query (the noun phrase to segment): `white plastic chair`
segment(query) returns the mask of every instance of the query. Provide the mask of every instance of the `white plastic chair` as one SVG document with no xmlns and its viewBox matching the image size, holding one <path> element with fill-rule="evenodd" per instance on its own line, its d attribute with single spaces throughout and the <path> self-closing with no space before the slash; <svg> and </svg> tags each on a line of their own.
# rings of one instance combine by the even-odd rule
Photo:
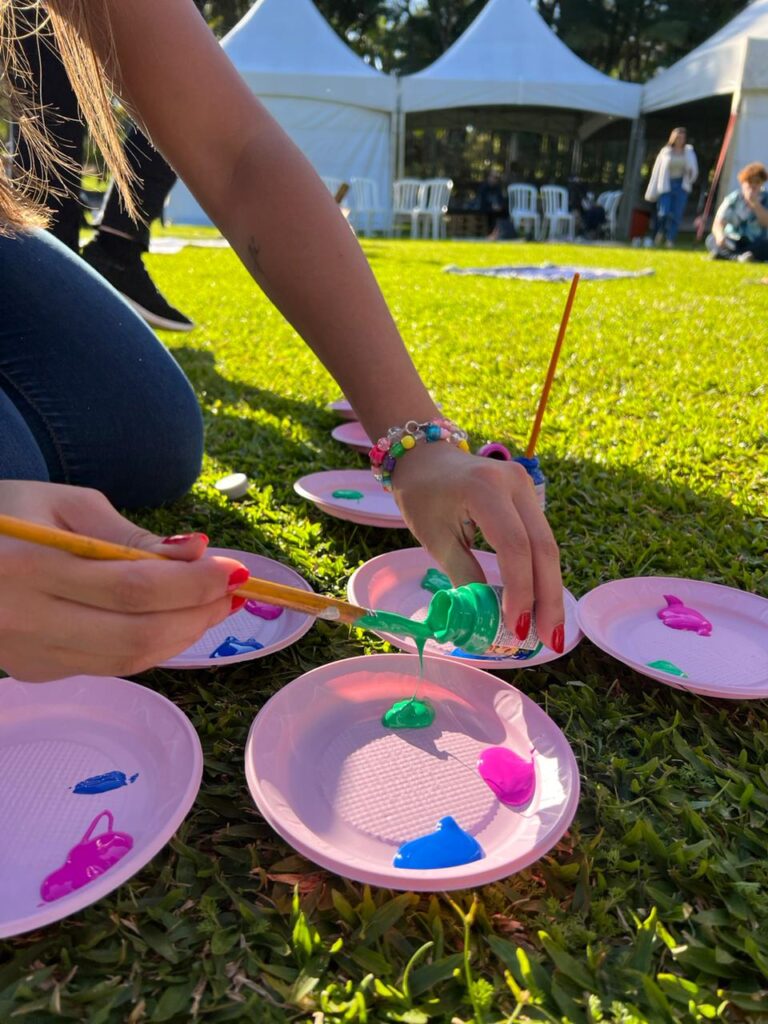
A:
<svg viewBox="0 0 768 1024">
<path fill-rule="evenodd" d="M 541 187 L 540 191 L 543 213 L 543 234 L 551 240 L 561 237 L 560 233 L 561 227 L 565 225 L 565 238 L 569 241 L 573 241 L 575 233 L 575 215 L 568 210 L 568 193 L 565 187 L 548 185 Z"/>
<path fill-rule="evenodd" d="M 521 231 L 526 224 L 532 224 L 534 238 L 539 239 L 541 222 L 537 207 L 537 190 L 535 186 L 524 184 L 513 184 L 508 186 L 509 216 L 516 230 Z"/>
<path fill-rule="evenodd" d="M 416 237 L 416 214 L 420 207 L 420 194 L 423 183 L 422 179 L 410 178 L 404 178 L 395 181 L 393 185 L 393 198 L 392 219 L 393 233 L 397 233 L 399 221 L 406 220 L 410 228 L 411 237 Z"/>
<path fill-rule="evenodd" d="M 357 232 L 370 235 L 376 228 L 376 224 L 381 225 L 380 229 L 387 235 L 391 230 L 392 212 L 380 204 L 377 183 L 372 179 L 352 177 L 350 181 L 351 189 L 350 197 L 351 201 L 351 211 L 350 220 Z"/>
<path fill-rule="evenodd" d="M 426 179 L 420 188 L 417 207 L 412 222 L 412 237 L 422 237 L 422 225 L 424 230 L 423 237 L 444 238 L 447 234 L 446 216 L 451 193 L 453 186 L 453 180 L 445 178 Z"/>
<path fill-rule="evenodd" d="M 606 223 L 609 239 L 616 239 L 617 227 L 618 212 L 623 194 L 621 190 L 602 193 L 597 199 L 597 203 L 605 208 L 606 216 Z"/>
</svg>

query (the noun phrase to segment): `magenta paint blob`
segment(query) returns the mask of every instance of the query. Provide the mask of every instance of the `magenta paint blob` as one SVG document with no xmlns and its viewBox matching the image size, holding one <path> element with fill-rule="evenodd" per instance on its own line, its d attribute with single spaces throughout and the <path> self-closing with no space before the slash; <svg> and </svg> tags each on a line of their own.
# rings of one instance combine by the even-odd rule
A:
<svg viewBox="0 0 768 1024">
<path fill-rule="evenodd" d="M 668 606 L 658 611 L 657 616 L 667 627 L 678 630 L 692 631 L 701 636 L 710 636 L 712 632 L 712 624 L 698 611 L 685 605 L 682 600 L 673 595 L 662 595 Z"/>
<path fill-rule="evenodd" d="M 498 746 L 484 749 L 478 760 L 477 768 L 480 775 L 501 802 L 513 807 L 521 806 L 529 802 L 534 794 L 536 786 L 534 760 L 526 760 L 507 748 Z"/>
<path fill-rule="evenodd" d="M 244 610 L 253 615 L 268 621 L 277 620 L 283 613 L 284 608 L 250 599 L 244 603 Z"/>
<path fill-rule="evenodd" d="M 126 833 L 113 831 L 113 814 L 106 809 L 94 818 L 80 841 L 68 853 L 64 865 L 47 876 L 42 883 L 40 891 L 42 900 L 46 902 L 53 902 L 81 888 L 102 875 L 112 866 L 123 858 L 133 847 L 133 838 Z M 101 818 L 107 816 L 109 829 L 96 837 L 92 837 L 93 832 Z"/>
</svg>

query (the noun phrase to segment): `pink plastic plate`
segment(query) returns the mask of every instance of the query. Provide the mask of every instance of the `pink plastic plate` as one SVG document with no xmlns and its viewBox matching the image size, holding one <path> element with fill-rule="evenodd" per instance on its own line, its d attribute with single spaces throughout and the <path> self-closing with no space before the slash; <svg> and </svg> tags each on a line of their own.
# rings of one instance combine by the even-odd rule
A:
<svg viewBox="0 0 768 1024">
<path fill-rule="evenodd" d="M 293 487 L 298 494 L 314 503 L 319 509 L 337 518 L 365 525 L 394 528 L 407 528 L 393 496 L 379 485 L 368 470 L 330 470 L 307 475 L 297 480 Z M 340 490 L 359 492 L 363 497 L 353 499 L 334 497 L 332 492 Z"/>
<path fill-rule="evenodd" d="M 212 668 L 263 657 L 285 648 L 300 639 L 313 625 L 314 617 L 285 609 L 276 619 L 268 620 L 252 614 L 246 608 L 242 608 L 221 623 L 209 630 L 193 645 L 185 651 L 163 663 L 164 667 L 179 669 Z M 208 554 L 231 557 L 242 562 L 253 576 L 303 589 L 311 592 L 312 588 L 295 570 L 279 562 L 253 553 L 210 547 Z"/>
<path fill-rule="evenodd" d="M 331 435 L 335 440 L 347 445 L 357 451 L 367 454 L 373 445 L 373 441 L 369 438 L 362 425 L 357 421 L 350 421 L 339 425 L 332 430 Z"/>
<path fill-rule="evenodd" d="M 762 699 L 768 697 L 768 600 L 753 594 L 716 584 L 680 578 L 640 577 L 607 582 L 588 593 L 578 601 L 577 616 L 582 630 L 597 646 L 640 673 L 674 687 L 713 697 L 740 699 Z M 673 595 L 711 623 L 711 634 L 707 636 L 691 630 L 671 628 L 658 618 L 657 612 L 668 607 L 664 595 Z M 648 664 L 660 660 L 686 672 L 686 679 Z"/>
<path fill-rule="evenodd" d="M 349 402 L 346 398 L 342 398 L 328 404 L 327 409 L 334 412 L 341 418 L 347 420 L 356 420 L 356 415 Z"/>
<path fill-rule="evenodd" d="M 50 924 L 94 903 L 138 872 L 169 841 L 193 804 L 202 780 L 202 753 L 197 733 L 181 710 L 163 696 L 135 683 L 117 678 L 80 676 L 41 685 L 2 679 L 2 715 L 0 719 L 0 807 L 3 811 L 0 838 L 0 937 L 7 938 Z M 77 889 L 45 903 L 40 888 L 47 878 L 46 896 L 55 894 L 54 879 L 82 881 L 66 864 L 69 852 L 80 843 L 94 819 L 106 810 L 112 815 L 114 832 L 128 835 L 133 841 L 128 851 L 118 847 L 117 860 Z M 122 773 L 123 781 L 106 788 L 92 780 L 110 773 Z M 104 848 L 108 824 L 103 817 L 94 830 Z M 102 848 L 102 868 L 111 851 Z"/>
<path fill-rule="evenodd" d="M 253 722 L 246 746 L 245 766 L 248 785 L 259 810 L 280 835 L 301 853 L 324 868 L 355 880 L 403 890 L 438 891 L 476 886 L 504 878 L 537 860 L 560 839 L 572 821 L 578 802 L 579 788 L 577 764 L 563 733 L 535 703 L 507 684 L 462 662 L 438 658 L 424 658 L 424 677 L 419 681 L 418 659 L 410 654 L 356 657 L 322 666 L 292 681 L 266 703 Z M 394 868 L 393 859 L 400 844 L 434 830 L 439 820 L 449 814 L 482 844 L 484 858 L 456 867 L 422 870 Z M 536 787 L 529 804 L 516 810 L 501 803 L 476 771 L 477 758 L 486 747 L 503 745 L 527 759 L 534 747 Z M 392 730 L 382 727 L 381 716 L 394 701 L 412 697 L 415 690 L 437 710 L 433 724 L 420 730 Z"/>
<path fill-rule="evenodd" d="M 439 568 L 436 562 L 424 549 L 416 547 L 386 553 L 370 560 L 356 570 L 348 582 L 347 592 L 349 601 L 367 608 L 396 612 L 419 620 L 425 618 L 433 593 L 421 587 L 421 582 L 428 568 Z M 464 664 L 490 670 L 503 669 L 519 669 L 544 664 L 561 656 L 545 646 L 537 655 L 523 662 L 507 657 L 460 657 Z M 565 620 L 565 653 L 573 649 L 583 637 L 576 618 L 576 599 L 564 588 Z M 501 584 L 501 577 L 495 553 L 475 550 L 475 554 L 490 584 Z M 379 631 L 380 636 L 402 650 L 415 654 L 416 648 L 413 639 Z M 456 649 L 454 644 L 441 645 L 434 641 L 428 641 L 424 649 L 427 654 L 458 659 L 451 652 Z"/>
</svg>

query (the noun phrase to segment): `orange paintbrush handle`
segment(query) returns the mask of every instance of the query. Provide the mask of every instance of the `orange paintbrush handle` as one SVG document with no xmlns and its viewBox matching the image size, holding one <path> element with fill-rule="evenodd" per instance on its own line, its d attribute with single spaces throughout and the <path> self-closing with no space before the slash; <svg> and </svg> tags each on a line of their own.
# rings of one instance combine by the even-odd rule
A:
<svg viewBox="0 0 768 1024">
<path fill-rule="evenodd" d="M 534 457 L 543 418 L 561 350 L 580 277 L 579 273 L 574 273 L 554 349 L 551 357 L 547 374 L 525 456 L 530 459 Z"/>
</svg>

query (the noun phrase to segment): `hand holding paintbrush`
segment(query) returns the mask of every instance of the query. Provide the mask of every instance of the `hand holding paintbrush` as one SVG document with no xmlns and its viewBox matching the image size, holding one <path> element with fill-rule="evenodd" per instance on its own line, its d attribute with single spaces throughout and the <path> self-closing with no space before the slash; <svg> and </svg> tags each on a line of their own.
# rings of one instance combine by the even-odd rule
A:
<svg viewBox="0 0 768 1024">
<path fill-rule="evenodd" d="M 83 673 L 98 675 L 132 675 L 162 662 L 185 649 L 245 601 L 236 592 L 248 578 L 248 571 L 236 560 L 219 556 L 204 557 L 208 539 L 200 533 L 161 539 L 122 517 L 101 495 L 92 490 L 28 481 L 0 481 L 0 509 L 12 518 L 24 520 L 30 528 L 53 528 L 67 539 L 78 533 L 128 549 L 140 548 L 139 561 L 118 560 L 102 561 L 79 557 L 64 549 L 24 542 L 0 532 L 0 669 L 18 678 L 36 682 Z"/>
</svg>

